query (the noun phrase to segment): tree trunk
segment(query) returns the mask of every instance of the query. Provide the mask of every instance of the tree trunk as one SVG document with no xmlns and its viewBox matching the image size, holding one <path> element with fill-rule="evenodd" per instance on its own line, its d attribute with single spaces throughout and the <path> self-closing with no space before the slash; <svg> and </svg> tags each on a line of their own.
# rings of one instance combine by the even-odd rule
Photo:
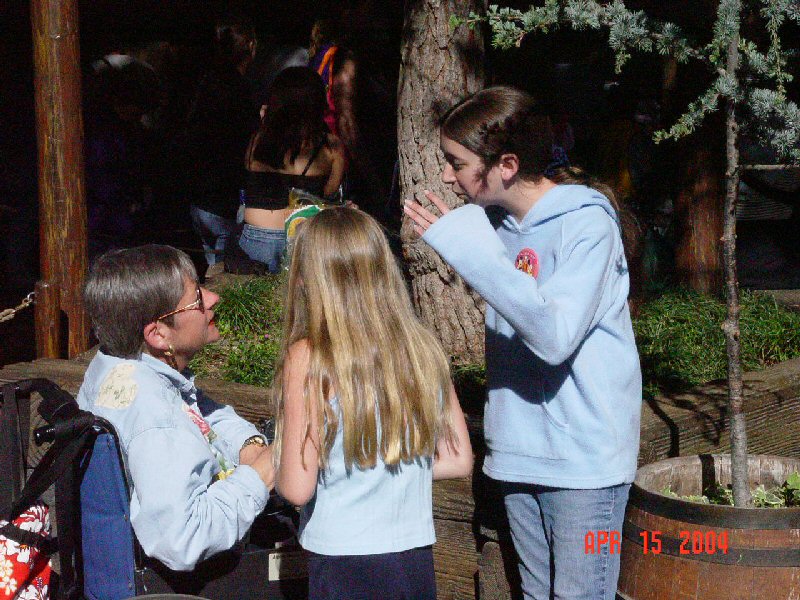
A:
<svg viewBox="0 0 800 600">
<path fill-rule="evenodd" d="M 675 273 L 678 283 L 697 291 L 716 294 L 722 289 L 722 265 L 719 241 L 722 236 L 723 191 L 722 186 L 723 174 L 720 162 L 722 151 L 717 147 L 709 145 L 699 139 L 719 139 L 715 134 L 685 140 L 676 150 L 680 157 L 679 168 L 684 174 L 674 206 L 675 238 Z M 715 133 L 721 132 L 710 123 L 707 127 Z"/>
<path fill-rule="evenodd" d="M 727 299 L 727 317 L 723 325 L 725 335 L 728 360 L 728 394 L 731 424 L 731 475 L 734 505 L 738 507 L 745 507 L 751 505 L 748 475 L 747 442 L 745 417 L 742 409 L 743 393 L 740 347 L 738 283 L 736 265 L 736 206 L 739 182 L 739 160 L 737 143 L 738 129 L 735 112 L 736 106 L 735 98 L 728 98 L 726 105 L 726 154 L 727 158 L 723 245 L 726 293 Z M 729 42 L 726 69 L 730 75 L 736 76 L 739 59 L 739 34 L 738 29 Z M 739 14 L 741 8 L 737 7 L 735 14 Z"/>
<path fill-rule="evenodd" d="M 483 44 L 480 32 L 463 26 L 453 30 L 448 23 L 451 15 L 466 17 L 471 10 L 477 11 L 480 0 L 407 0 L 401 50 L 401 65 L 398 92 L 399 173 L 402 199 L 416 197 L 425 205 L 427 201 L 421 192 L 426 189 L 434 191 L 453 208 L 462 202 L 439 180 L 445 161 L 439 151 L 438 117 L 453 104 L 480 89 L 483 83 Z M 401 230 L 404 256 L 411 280 L 412 297 L 423 322 L 436 332 L 447 353 L 458 363 L 481 363 L 484 358 L 483 302 L 413 231 L 409 220 L 404 218 Z"/>
<path fill-rule="evenodd" d="M 724 175 L 725 171 L 723 138 L 724 122 L 716 113 L 707 116 L 702 126 L 691 135 L 665 147 L 663 156 L 667 163 L 659 166 L 659 170 L 664 174 L 671 172 L 679 174 L 679 181 L 666 184 L 664 190 L 674 198 L 674 217 L 675 279 L 679 285 L 704 293 L 720 294 L 723 284 L 723 271 L 721 245 L 723 227 Z M 681 65 L 671 56 L 665 59 L 662 77 L 661 103 L 666 124 L 674 123 L 686 107 L 707 84 L 705 72 Z M 696 7 L 705 20 L 712 19 L 716 13 L 717 3 L 712 7 L 704 0 Z"/>
</svg>

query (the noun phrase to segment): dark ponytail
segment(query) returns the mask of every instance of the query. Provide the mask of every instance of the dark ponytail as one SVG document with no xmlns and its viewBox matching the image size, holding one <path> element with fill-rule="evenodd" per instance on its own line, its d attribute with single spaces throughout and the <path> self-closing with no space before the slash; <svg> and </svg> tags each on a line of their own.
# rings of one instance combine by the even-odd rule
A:
<svg viewBox="0 0 800 600">
<path fill-rule="evenodd" d="M 582 185 L 596 190 L 607 198 L 617 214 L 620 226 L 620 230 L 627 261 L 631 265 L 639 253 L 641 227 L 633 212 L 626 206 L 619 202 L 611 186 L 592 176 L 581 168 L 574 166 L 556 168 L 548 178 L 558 185 L 566 185 L 573 184 Z"/>
</svg>

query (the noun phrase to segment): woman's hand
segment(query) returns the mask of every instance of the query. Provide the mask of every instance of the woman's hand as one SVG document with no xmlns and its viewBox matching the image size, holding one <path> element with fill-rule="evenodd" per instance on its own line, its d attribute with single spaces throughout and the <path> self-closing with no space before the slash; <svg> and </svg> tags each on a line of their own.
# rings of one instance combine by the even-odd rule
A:
<svg viewBox="0 0 800 600">
<path fill-rule="evenodd" d="M 406 200 L 404 204 L 404 212 L 414 223 L 414 229 L 421 237 L 429 227 L 438 220 L 438 217 L 425 208 L 415 200 Z M 430 191 L 426 190 L 424 192 L 427 199 L 438 209 L 442 217 L 451 210 L 440 197 Z"/>
<path fill-rule="evenodd" d="M 249 444 L 241 449 L 239 455 L 239 464 L 246 465 L 251 465 L 258 459 L 261 454 L 267 450 L 267 445 Z"/>
<path fill-rule="evenodd" d="M 273 462 L 273 447 L 270 446 L 260 449 L 258 456 L 254 458 L 253 462 L 249 464 L 256 472 L 269 490 L 273 489 L 275 482 L 275 470 Z"/>
</svg>

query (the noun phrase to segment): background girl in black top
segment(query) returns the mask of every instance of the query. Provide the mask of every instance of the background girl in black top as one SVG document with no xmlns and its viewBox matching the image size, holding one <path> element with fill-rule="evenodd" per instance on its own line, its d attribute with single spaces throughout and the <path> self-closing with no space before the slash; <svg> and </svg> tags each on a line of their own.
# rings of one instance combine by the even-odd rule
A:
<svg viewBox="0 0 800 600">
<path fill-rule="evenodd" d="M 278 271 L 286 242 L 284 222 L 289 215 L 289 192 L 292 187 L 320 196 L 327 196 L 335 193 L 341 185 L 345 170 L 345 156 L 340 139 L 329 132 L 324 120 L 326 102 L 323 82 L 316 72 L 306 67 L 289 67 L 278 74 L 269 89 L 266 103 L 262 109 L 262 121 L 248 148 L 245 163 L 248 173 L 245 186 L 245 222 L 239 244 L 250 258 L 266 264 L 271 272 Z"/>
</svg>

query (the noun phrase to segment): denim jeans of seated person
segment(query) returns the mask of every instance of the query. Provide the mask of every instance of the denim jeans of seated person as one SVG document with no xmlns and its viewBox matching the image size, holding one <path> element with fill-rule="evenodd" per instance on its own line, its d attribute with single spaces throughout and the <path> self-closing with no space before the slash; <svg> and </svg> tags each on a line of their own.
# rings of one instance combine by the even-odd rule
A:
<svg viewBox="0 0 800 600">
<path fill-rule="evenodd" d="M 267 229 L 244 223 L 239 243 L 240 247 L 250 258 L 266 265 L 270 273 L 276 273 L 280 270 L 286 247 L 286 235 L 284 229 Z"/>
<path fill-rule="evenodd" d="M 607 532 L 619 541 L 630 488 L 630 483 L 598 489 L 576 489 L 554 488 L 536 485 L 503 482 L 502 489 L 513 541 L 520 559 L 519 570 L 525 599 L 614 600 L 620 566 L 619 543 L 598 545 L 598 531 Z M 594 535 L 594 545 L 589 547 L 586 542 L 589 533 Z"/>
<path fill-rule="evenodd" d="M 206 259 L 209 266 L 221 261 L 227 242 L 236 229 L 235 221 L 205 210 L 195 205 L 191 205 L 190 210 L 193 228 L 201 238 Z"/>
</svg>

